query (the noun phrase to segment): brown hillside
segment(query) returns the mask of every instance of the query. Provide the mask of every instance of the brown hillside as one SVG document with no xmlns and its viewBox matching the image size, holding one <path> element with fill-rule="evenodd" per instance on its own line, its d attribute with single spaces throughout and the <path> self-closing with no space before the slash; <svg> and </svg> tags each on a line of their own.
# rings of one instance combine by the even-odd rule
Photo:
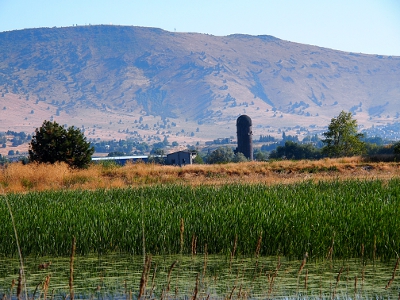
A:
<svg viewBox="0 0 400 300">
<path fill-rule="evenodd" d="M 10 129 L 31 132 L 46 119 L 54 118 L 57 122 L 84 128 L 89 138 L 133 138 L 148 140 L 143 136 L 167 136 L 182 143 L 191 143 L 236 135 L 235 120 L 241 114 L 248 114 L 253 120 L 255 135 L 264 134 L 278 135 L 278 128 L 301 135 L 321 132 L 333 117 L 343 110 L 352 111 L 359 123 L 364 127 L 395 122 L 399 116 L 400 80 L 400 58 L 349 53 L 285 41 L 269 36 L 234 35 L 222 37 L 192 33 L 173 33 L 151 28 L 116 26 L 83 26 L 81 27 L 30 29 L 0 33 L 0 103 L 2 111 L 0 118 L 0 132 Z M 150 128 L 140 128 L 138 122 L 141 116 Z M 127 129 L 137 131 L 136 135 L 122 133 Z M 168 127 L 173 121 L 177 125 Z"/>
</svg>

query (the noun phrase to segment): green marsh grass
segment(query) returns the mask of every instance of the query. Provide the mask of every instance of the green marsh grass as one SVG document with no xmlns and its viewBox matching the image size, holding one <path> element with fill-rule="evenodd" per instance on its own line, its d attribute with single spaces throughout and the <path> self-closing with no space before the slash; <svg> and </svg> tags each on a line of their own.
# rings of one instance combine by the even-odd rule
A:
<svg viewBox="0 0 400 300">
<path fill-rule="evenodd" d="M 400 180 L 393 179 L 385 182 L 378 180 L 367 181 L 357 180 L 314 183 L 310 181 L 288 185 L 276 185 L 272 186 L 237 184 L 218 186 L 202 186 L 164 185 L 127 189 L 30 192 L 25 194 L 7 194 L 13 213 L 23 255 L 69 255 L 71 237 L 76 236 L 76 254 L 122 252 L 143 255 L 145 239 L 145 252 L 155 255 L 204 253 L 206 244 L 208 253 L 232 256 L 233 248 L 237 255 L 263 256 L 278 255 L 300 260 L 307 251 L 310 259 L 323 259 L 330 255 L 334 258 L 364 257 L 364 259 L 394 259 L 400 251 Z M 12 256 L 17 254 L 17 247 L 12 237 L 14 233 L 5 202 L 0 200 L 0 213 L 3 217 L 0 233 L 0 255 Z M 196 250 L 191 246 L 194 235 L 196 239 Z M 184 231 L 181 225 L 184 219 Z"/>
</svg>

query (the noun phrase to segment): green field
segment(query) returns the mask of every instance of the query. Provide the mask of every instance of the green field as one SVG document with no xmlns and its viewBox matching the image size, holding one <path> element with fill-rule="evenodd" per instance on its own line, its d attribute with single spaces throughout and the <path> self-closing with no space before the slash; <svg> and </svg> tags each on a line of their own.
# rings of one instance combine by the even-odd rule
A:
<svg viewBox="0 0 400 300">
<path fill-rule="evenodd" d="M 306 251 L 312 259 L 326 258 L 331 255 L 335 258 L 361 257 L 385 260 L 396 258 L 400 248 L 400 180 L 394 179 L 387 182 L 376 180 L 364 181 L 358 180 L 314 183 L 306 182 L 290 185 L 276 185 L 272 186 L 239 184 L 216 187 L 205 186 L 195 187 L 172 185 L 158 186 L 129 189 L 41 192 L 1 195 L 0 208 L 2 219 L 0 230 L 0 256 L 17 256 L 17 249 L 11 219 L 5 199 L 11 204 L 23 256 L 34 255 L 67 256 L 70 252 L 72 236 L 77 238 L 77 254 L 120 252 L 138 254 L 147 253 L 164 255 L 169 254 L 191 254 L 194 240 L 197 253 L 204 253 L 206 244 L 208 254 L 231 255 L 235 243 L 237 255 L 278 255 L 300 260 Z"/>
</svg>

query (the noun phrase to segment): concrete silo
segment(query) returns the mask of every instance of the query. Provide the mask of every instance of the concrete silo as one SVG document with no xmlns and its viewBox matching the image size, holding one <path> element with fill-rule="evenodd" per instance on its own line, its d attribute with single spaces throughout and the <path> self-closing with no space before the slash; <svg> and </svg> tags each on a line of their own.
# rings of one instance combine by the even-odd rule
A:
<svg viewBox="0 0 400 300">
<path fill-rule="evenodd" d="M 236 152 L 241 152 L 247 159 L 252 160 L 253 160 L 253 156 L 252 135 L 252 121 L 250 117 L 246 115 L 243 115 L 239 116 L 236 123 L 237 129 L 237 136 L 238 146 Z"/>
</svg>

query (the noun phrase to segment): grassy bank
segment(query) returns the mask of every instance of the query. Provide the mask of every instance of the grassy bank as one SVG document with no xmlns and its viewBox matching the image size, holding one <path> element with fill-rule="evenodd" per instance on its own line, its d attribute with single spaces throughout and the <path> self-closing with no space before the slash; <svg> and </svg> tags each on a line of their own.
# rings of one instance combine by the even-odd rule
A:
<svg viewBox="0 0 400 300">
<path fill-rule="evenodd" d="M 264 184 L 270 185 L 283 183 L 288 184 L 310 180 L 317 182 L 322 180 L 371 179 L 379 179 L 386 180 L 396 177 L 400 177 L 400 165 L 396 163 L 368 163 L 357 157 L 351 158 L 329 159 L 314 161 L 305 160 L 301 161 L 283 161 L 261 162 L 234 163 L 219 165 L 194 165 L 182 167 L 147 164 L 140 163 L 127 165 L 122 167 L 110 164 L 102 165 L 91 165 L 87 170 L 70 170 L 66 164 L 44 165 L 30 164 L 26 165 L 18 164 L 12 164 L 0 169 L 0 193 L 53 190 L 80 189 L 117 188 L 146 186 L 157 184 L 182 184 L 194 186 L 205 185 L 221 185 L 233 183 Z"/>
<path fill-rule="evenodd" d="M 159 185 L 140 188 L 36 192 L 2 195 L 8 198 L 13 211 L 23 255 L 69 255 L 71 236 L 77 236 L 77 254 L 116 252 L 140 253 L 145 252 L 155 254 L 168 254 L 200 252 L 216 253 L 230 255 L 233 251 L 246 255 L 279 255 L 301 259 L 306 251 L 313 258 L 365 257 L 371 259 L 382 259 L 395 258 L 400 249 L 400 180 L 393 179 L 386 181 L 376 180 L 314 181 L 304 181 L 300 183 L 268 186 L 263 184 L 233 184 L 217 186 Z M 0 233 L 0 254 L 13 256 L 17 253 L 10 219 L 4 199 L 0 203 L 0 213 L 3 217 Z"/>
</svg>

